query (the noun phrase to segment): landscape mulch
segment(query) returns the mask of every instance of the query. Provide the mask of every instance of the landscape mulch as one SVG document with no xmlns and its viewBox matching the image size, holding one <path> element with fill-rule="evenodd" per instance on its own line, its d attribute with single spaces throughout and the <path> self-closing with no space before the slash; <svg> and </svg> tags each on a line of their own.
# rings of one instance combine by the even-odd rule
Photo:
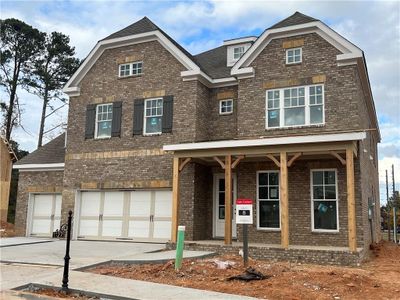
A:
<svg viewBox="0 0 400 300">
<path fill-rule="evenodd" d="M 359 267 L 326 266 L 284 262 L 272 262 L 249 259 L 249 266 L 264 275 L 266 279 L 246 282 L 235 280 L 228 280 L 228 278 L 242 274 L 246 269 L 243 265 L 241 256 L 223 256 L 204 259 L 185 259 L 180 270 L 175 272 L 173 261 L 162 264 L 144 264 L 140 265 L 128 264 L 111 264 L 103 265 L 87 270 L 89 272 L 105 275 L 199 289 L 250 296 L 265 299 L 375 299 L 400 299 L 400 247 L 388 242 L 383 242 L 372 247 L 371 258 Z M 227 269 L 219 269 L 218 266 L 224 265 Z"/>
<path fill-rule="evenodd" d="M 0 221 L 0 237 L 11 237 L 15 236 L 14 225 L 10 223 L 8 223 L 4 221 Z"/>
</svg>

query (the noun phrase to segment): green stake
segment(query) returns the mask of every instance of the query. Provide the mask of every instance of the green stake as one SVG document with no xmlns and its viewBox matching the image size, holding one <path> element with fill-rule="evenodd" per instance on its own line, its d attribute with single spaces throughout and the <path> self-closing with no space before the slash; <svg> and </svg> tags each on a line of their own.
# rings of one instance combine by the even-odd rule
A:
<svg viewBox="0 0 400 300">
<path fill-rule="evenodd" d="M 176 255 L 175 266 L 175 270 L 179 270 L 181 268 L 182 264 L 183 252 L 184 242 L 185 226 L 178 226 L 177 240 L 176 249 Z"/>
</svg>

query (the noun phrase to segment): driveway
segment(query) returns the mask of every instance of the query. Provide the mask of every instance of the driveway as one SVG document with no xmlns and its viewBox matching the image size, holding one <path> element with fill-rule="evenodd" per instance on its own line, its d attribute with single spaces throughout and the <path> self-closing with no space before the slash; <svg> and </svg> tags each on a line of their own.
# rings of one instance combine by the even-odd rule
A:
<svg viewBox="0 0 400 300">
<path fill-rule="evenodd" d="M 121 242 L 89 241 L 71 241 L 70 252 L 70 266 L 72 269 L 94 264 L 114 259 L 129 259 L 130 257 L 148 252 L 160 250 L 165 248 L 164 244 Z M 53 266 L 63 266 L 65 253 L 66 240 L 54 240 L 49 242 L 29 244 L 24 243 L 17 245 L 2 247 L 0 257 L 1 262 L 9 262 L 33 264 Z M 25 238 L 27 243 L 30 238 Z"/>
</svg>

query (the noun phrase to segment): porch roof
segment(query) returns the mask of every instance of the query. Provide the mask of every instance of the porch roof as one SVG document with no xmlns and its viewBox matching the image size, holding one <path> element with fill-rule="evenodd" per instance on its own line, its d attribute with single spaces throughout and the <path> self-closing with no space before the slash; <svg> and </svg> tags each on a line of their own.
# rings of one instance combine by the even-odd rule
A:
<svg viewBox="0 0 400 300">
<path fill-rule="evenodd" d="M 162 146 L 164 151 L 186 151 L 229 148 L 241 148 L 267 146 L 271 146 L 305 144 L 325 143 L 340 142 L 348 142 L 362 140 L 366 138 L 366 132 L 349 132 L 347 133 L 338 133 L 315 135 L 293 136 L 289 136 L 268 138 L 248 139 L 215 141 L 207 142 L 187 143 L 166 145 Z"/>
</svg>

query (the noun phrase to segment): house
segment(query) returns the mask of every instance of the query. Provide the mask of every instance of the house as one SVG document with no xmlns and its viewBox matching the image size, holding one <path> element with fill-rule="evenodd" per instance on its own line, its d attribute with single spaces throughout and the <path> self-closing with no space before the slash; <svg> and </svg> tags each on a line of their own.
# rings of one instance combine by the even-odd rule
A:
<svg viewBox="0 0 400 300">
<path fill-rule="evenodd" d="M 70 99 L 67 133 L 57 138 L 20 161 L 15 167 L 21 171 L 16 226 L 20 234 L 49 236 L 65 220 L 68 211 L 73 209 L 75 218 L 73 233 L 75 239 L 151 241 L 170 241 L 170 247 L 174 246 L 178 225 L 186 225 L 187 248 L 214 248 L 220 251 L 236 251 L 237 243 L 241 241 L 242 226 L 235 224 L 233 204 L 237 198 L 251 198 L 254 202 L 254 221 L 249 230 L 251 254 L 256 257 L 288 258 L 333 263 L 356 263 L 364 258 L 371 243 L 379 240 L 379 204 L 377 150 L 380 134 L 363 51 L 317 19 L 297 13 L 268 28 L 260 35 L 227 40 L 221 46 L 193 56 L 146 17 L 131 25 L 99 41 L 64 88 Z"/>
</svg>

